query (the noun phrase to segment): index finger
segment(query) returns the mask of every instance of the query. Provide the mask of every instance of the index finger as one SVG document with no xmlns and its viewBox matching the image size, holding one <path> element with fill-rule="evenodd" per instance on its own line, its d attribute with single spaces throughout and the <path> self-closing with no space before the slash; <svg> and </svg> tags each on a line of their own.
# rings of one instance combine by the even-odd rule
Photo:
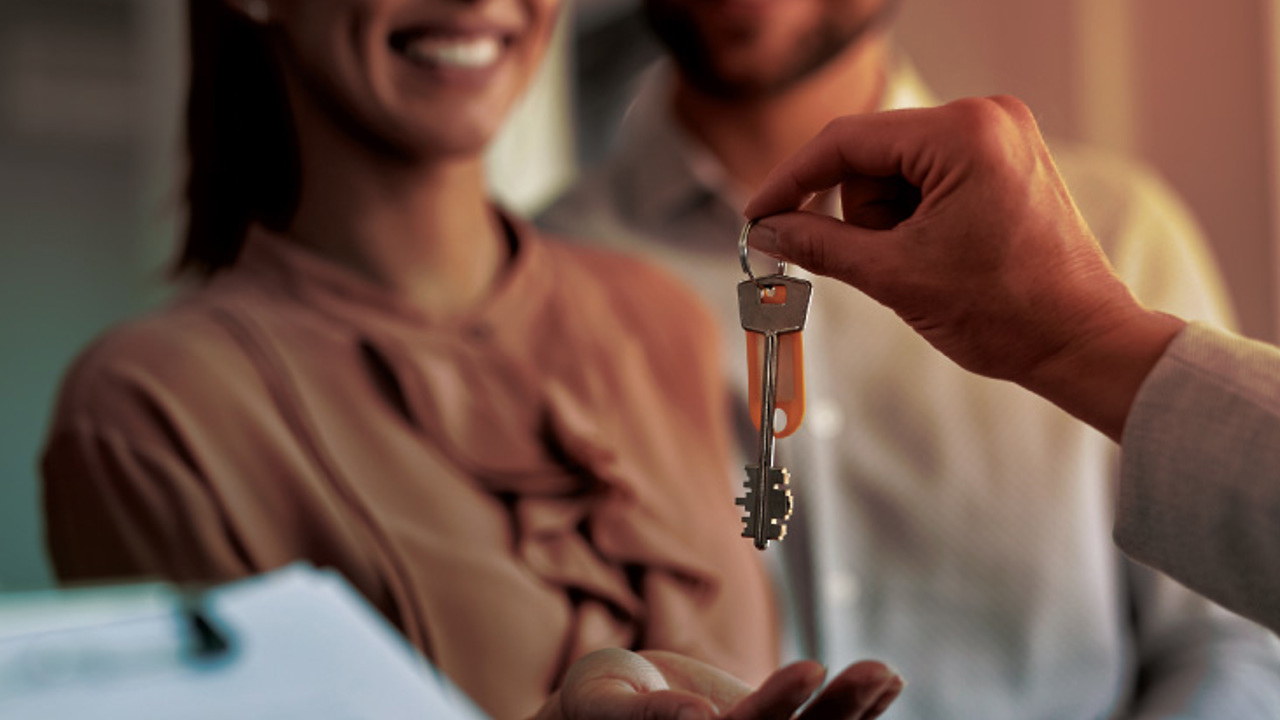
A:
<svg viewBox="0 0 1280 720">
<path fill-rule="evenodd" d="M 912 167 L 911 159 L 916 156 L 929 130 L 929 110 L 908 109 L 842 117 L 832 121 L 797 152 L 774 168 L 743 210 L 748 218 L 758 218 L 798 208 L 814 193 L 834 187 L 853 175 L 876 177 L 901 176 L 917 188 L 922 180 L 920 168 Z"/>
<path fill-rule="evenodd" d="M 781 718 L 788 718 L 809 699 L 821 685 L 826 675 L 826 669 L 814 661 L 799 661 L 775 672 L 755 691 L 739 702 L 724 716 L 722 720 L 751 720 Z"/>
</svg>

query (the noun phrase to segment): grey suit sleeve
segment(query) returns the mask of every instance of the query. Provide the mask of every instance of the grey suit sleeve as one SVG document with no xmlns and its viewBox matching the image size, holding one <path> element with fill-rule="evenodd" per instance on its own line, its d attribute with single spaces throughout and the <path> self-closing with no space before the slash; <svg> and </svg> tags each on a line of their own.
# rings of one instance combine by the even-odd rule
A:
<svg viewBox="0 0 1280 720">
<path fill-rule="evenodd" d="M 1280 633 L 1280 349 L 1193 322 L 1174 341 L 1139 391 L 1122 437 L 1122 469 L 1114 537 L 1122 550 L 1138 561 L 1157 568 L 1226 607 Z"/>
<path fill-rule="evenodd" d="M 1132 615 L 1131 626 L 1135 679 L 1132 696 L 1118 717 L 1127 720 L 1163 720 L 1199 718 L 1270 719 L 1280 717 L 1280 645 L 1273 634 L 1250 622 L 1219 609 L 1168 576 L 1131 561 L 1122 565 Z M 1232 318 L 1224 287 L 1202 234 L 1178 198 L 1158 179 L 1142 173 L 1130 174 L 1128 183 L 1099 183 L 1093 205 L 1104 210 L 1088 220 L 1096 230 L 1115 266 L 1140 301 L 1147 306 L 1220 327 L 1230 327 Z M 1123 481 L 1120 469 L 1113 475 L 1118 487 Z M 1107 177 L 1121 177 L 1119 168 L 1114 168 Z"/>
</svg>

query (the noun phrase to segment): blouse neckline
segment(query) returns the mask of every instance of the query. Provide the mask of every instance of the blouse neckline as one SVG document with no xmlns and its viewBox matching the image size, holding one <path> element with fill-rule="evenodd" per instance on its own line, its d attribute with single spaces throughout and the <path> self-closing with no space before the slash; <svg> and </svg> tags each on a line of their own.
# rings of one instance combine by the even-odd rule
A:
<svg viewBox="0 0 1280 720">
<path fill-rule="evenodd" d="M 258 281 L 322 312 L 346 321 L 365 331 L 385 330 L 399 336 L 457 334 L 484 337 L 509 334 L 529 327 L 544 312 L 543 306 L 554 284 L 544 244 L 528 224 L 498 210 L 499 218 L 507 232 L 514 252 L 486 297 L 467 312 L 443 320 L 432 318 L 417 305 L 351 270 L 306 248 L 286 235 L 255 224 L 249 230 L 242 253 L 233 270 L 254 275 Z"/>
</svg>

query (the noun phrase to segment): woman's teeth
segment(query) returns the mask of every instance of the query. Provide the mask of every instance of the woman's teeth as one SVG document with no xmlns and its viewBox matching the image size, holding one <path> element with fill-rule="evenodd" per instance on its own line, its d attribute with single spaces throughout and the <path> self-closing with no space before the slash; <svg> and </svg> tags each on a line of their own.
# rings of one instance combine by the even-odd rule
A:
<svg viewBox="0 0 1280 720">
<path fill-rule="evenodd" d="M 419 62 L 444 67 L 454 67 L 470 69 L 486 67 L 497 61 L 502 49 L 502 43 L 498 38 L 489 36 L 465 39 L 430 37 L 419 38 L 407 44 L 404 49 L 404 53 L 409 59 Z"/>
</svg>

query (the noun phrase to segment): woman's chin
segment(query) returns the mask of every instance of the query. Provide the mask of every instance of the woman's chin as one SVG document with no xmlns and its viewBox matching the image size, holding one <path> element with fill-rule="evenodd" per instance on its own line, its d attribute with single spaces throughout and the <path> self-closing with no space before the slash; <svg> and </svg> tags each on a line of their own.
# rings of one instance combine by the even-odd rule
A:
<svg viewBox="0 0 1280 720">
<path fill-rule="evenodd" d="M 467 92 L 439 93 L 428 96 L 401 95 L 407 100 L 401 103 L 392 103 L 385 114 L 397 128 L 394 134 L 412 147 L 427 154 L 454 156 L 461 154 L 480 154 L 499 133 L 507 119 L 518 94 L 514 83 L 506 82 L 505 87 L 491 83 L 487 92 Z"/>
<path fill-rule="evenodd" d="M 497 133 L 500 123 L 473 123 L 468 125 L 441 127 L 438 122 L 427 126 L 416 124 L 407 125 L 391 141 L 391 146 L 399 148 L 406 159 L 415 162 L 457 161 L 481 157 Z"/>
</svg>

